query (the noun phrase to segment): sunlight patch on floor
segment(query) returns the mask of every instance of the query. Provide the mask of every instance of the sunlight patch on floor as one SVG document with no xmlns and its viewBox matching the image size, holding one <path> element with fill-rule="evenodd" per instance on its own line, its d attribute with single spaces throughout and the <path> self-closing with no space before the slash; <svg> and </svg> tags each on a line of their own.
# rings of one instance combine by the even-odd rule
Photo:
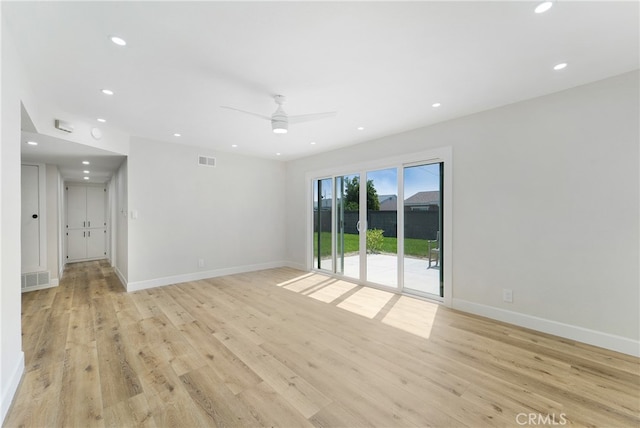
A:
<svg viewBox="0 0 640 428">
<path fill-rule="evenodd" d="M 425 338 L 429 338 L 435 319 L 439 305 L 405 296 L 401 296 L 383 319 L 383 323 Z"/>
<path fill-rule="evenodd" d="M 326 277 L 311 273 L 302 275 L 287 281 L 276 284 L 280 287 L 296 292 L 301 293 L 313 287 L 316 287 L 323 283 L 327 283 L 330 279 Z"/>
<path fill-rule="evenodd" d="M 338 307 L 363 316 L 373 319 L 378 313 L 394 295 L 393 293 L 366 287 L 364 287 L 336 306 Z"/>
<path fill-rule="evenodd" d="M 378 319 L 384 324 L 427 339 L 430 337 L 439 306 L 438 304 L 404 295 L 400 296 L 394 293 L 374 288 L 364 287 L 351 282 L 338 279 L 315 273 L 306 273 L 277 284 L 277 286 L 307 296 L 324 303 L 331 304 L 339 308 L 370 319 Z"/>
<path fill-rule="evenodd" d="M 330 303 L 358 285 L 344 281 L 338 281 L 308 295 L 315 299 L 326 303 Z"/>
</svg>

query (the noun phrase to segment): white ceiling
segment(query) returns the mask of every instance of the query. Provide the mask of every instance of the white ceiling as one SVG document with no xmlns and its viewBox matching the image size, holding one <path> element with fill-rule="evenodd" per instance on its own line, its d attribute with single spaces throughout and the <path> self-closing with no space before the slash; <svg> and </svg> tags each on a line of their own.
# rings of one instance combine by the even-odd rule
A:
<svg viewBox="0 0 640 428">
<path fill-rule="evenodd" d="M 54 137 L 23 131 L 22 136 L 22 162 L 28 162 L 51 164 L 57 165 L 61 175 L 66 181 L 77 182 L 106 183 L 123 162 L 124 157 L 111 152 L 88 146 L 59 139 Z M 28 140 L 38 142 L 37 146 L 27 145 Z M 82 165 L 83 160 L 91 163 L 88 165 Z M 85 175 L 91 178 L 88 180 L 84 180 Z M 88 173 L 84 173 L 85 169 Z"/>
<path fill-rule="evenodd" d="M 90 119 L 105 118 L 108 125 L 136 136 L 282 160 L 293 159 L 397 133 L 573 87 L 639 68 L 639 2 L 558 2 L 545 14 L 534 14 L 535 2 L 33 2 L 2 2 L 2 17 L 12 33 L 33 88 L 38 96 L 62 110 Z M 267 121 L 220 108 L 221 104 L 270 116 L 275 109 L 272 95 L 287 95 L 286 111 L 291 115 L 338 110 L 338 117 L 290 126 L 288 135 L 273 135 Z M 116 46 L 107 38 L 117 34 L 129 43 L 124 47 Z M 553 71 L 554 64 L 568 62 L 566 70 Z M 116 94 L 110 97 L 99 93 L 102 88 L 112 89 Z"/>
</svg>

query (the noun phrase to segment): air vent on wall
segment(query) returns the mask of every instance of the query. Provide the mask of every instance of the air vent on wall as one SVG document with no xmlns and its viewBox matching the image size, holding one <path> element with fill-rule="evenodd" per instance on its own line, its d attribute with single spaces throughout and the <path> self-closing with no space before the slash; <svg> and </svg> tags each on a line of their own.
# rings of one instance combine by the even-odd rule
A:
<svg viewBox="0 0 640 428">
<path fill-rule="evenodd" d="M 49 271 L 44 271 L 42 272 L 38 272 L 22 274 L 22 280 L 21 278 L 22 285 L 22 289 L 32 288 L 33 287 L 48 286 L 50 282 L 49 275 Z"/>
<path fill-rule="evenodd" d="M 216 159 L 212 157 L 200 156 L 198 156 L 198 163 L 200 166 L 215 167 L 216 165 Z"/>
</svg>

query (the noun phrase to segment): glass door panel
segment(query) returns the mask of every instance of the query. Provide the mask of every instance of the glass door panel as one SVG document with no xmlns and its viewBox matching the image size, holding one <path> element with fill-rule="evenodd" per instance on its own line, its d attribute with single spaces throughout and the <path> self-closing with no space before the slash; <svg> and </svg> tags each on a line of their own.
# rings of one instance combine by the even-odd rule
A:
<svg viewBox="0 0 640 428">
<path fill-rule="evenodd" d="M 397 168 L 391 168 L 383 170 L 371 171 L 366 172 L 366 198 L 367 220 L 366 243 L 366 280 L 370 282 L 388 286 L 397 287 L 398 283 L 397 232 L 398 183 Z"/>
<path fill-rule="evenodd" d="M 328 179 L 314 180 L 314 205 L 313 232 L 314 245 L 313 254 L 314 258 L 313 262 L 315 268 L 325 270 L 333 271 L 332 236 L 332 206 L 333 202 L 332 179 Z"/>
<path fill-rule="evenodd" d="M 355 279 L 360 278 L 360 266 L 359 219 L 359 193 L 360 189 L 359 178 L 359 174 L 354 174 L 336 177 L 336 260 L 337 264 L 336 268 L 336 272 Z"/>
<path fill-rule="evenodd" d="M 409 166 L 404 168 L 404 253 L 403 267 L 404 273 L 404 291 L 430 294 L 443 297 L 443 283 L 441 250 L 442 246 L 442 232 L 443 163 L 438 163 L 413 166 Z"/>
</svg>

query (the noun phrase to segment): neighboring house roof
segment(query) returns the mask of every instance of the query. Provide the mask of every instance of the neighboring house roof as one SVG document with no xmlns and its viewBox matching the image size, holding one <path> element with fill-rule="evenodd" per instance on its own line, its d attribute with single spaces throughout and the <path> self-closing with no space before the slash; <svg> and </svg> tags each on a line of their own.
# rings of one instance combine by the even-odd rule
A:
<svg viewBox="0 0 640 428">
<path fill-rule="evenodd" d="M 392 211 L 397 209 L 397 195 L 378 195 L 378 198 L 380 206 L 380 210 L 383 211 Z"/>
<path fill-rule="evenodd" d="M 330 199 L 322 199 L 321 202 L 321 208 L 325 210 L 330 209 L 331 209 L 332 204 L 332 200 Z M 318 205 L 317 201 L 314 201 L 314 209 L 318 209 Z"/>
<path fill-rule="evenodd" d="M 440 202 L 440 191 L 423 191 L 417 193 L 410 197 L 405 200 L 405 206 L 408 207 L 415 206 L 438 205 Z"/>
</svg>

